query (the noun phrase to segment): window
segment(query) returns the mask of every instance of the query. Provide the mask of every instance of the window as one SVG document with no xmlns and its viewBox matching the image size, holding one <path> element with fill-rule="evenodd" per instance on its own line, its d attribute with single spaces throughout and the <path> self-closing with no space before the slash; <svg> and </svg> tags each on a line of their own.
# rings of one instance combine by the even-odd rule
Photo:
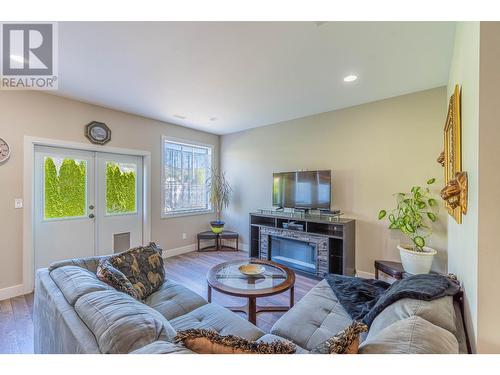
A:
<svg viewBox="0 0 500 375">
<path fill-rule="evenodd" d="M 163 197 L 162 217 L 209 212 L 212 210 L 208 197 L 207 180 L 209 176 L 212 165 L 212 146 L 195 144 L 169 139 L 164 137 L 162 142 L 163 152 L 162 156 L 163 180 L 163 185 L 162 189 Z"/>
<path fill-rule="evenodd" d="M 44 160 L 44 219 L 58 219 L 80 217 L 86 215 L 86 161 L 67 158 L 45 157 Z"/>
<path fill-rule="evenodd" d="M 106 215 L 137 213 L 136 195 L 137 185 L 136 187 L 137 165 L 130 163 L 121 163 L 112 161 L 108 161 L 106 164 Z"/>
</svg>

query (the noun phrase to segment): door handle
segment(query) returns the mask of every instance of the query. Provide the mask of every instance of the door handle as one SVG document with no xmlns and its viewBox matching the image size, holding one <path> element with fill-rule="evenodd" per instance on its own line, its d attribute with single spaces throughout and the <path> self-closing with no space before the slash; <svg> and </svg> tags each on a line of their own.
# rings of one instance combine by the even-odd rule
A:
<svg viewBox="0 0 500 375">
<path fill-rule="evenodd" d="M 91 215 L 90 213 L 88 217 L 92 219 L 96 216 L 95 215 L 91 213 Z"/>
</svg>

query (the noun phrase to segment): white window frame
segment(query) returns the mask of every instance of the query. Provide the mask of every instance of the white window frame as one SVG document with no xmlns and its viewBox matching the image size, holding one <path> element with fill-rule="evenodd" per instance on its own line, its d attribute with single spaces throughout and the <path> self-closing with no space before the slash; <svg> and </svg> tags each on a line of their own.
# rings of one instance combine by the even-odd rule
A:
<svg viewBox="0 0 500 375">
<path fill-rule="evenodd" d="M 163 135 L 161 138 L 161 158 L 160 162 L 161 174 L 161 218 L 164 219 L 187 216 L 212 214 L 214 213 L 214 209 L 209 202 L 210 208 L 204 209 L 183 210 L 182 212 L 177 212 L 165 213 L 165 167 L 164 163 L 165 157 L 165 142 L 169 142 L 176 143 L 188 146 L 197 146 L 211 149 L 210 150 L 211 158 L 211 165 L 213 168 L 215 161 L 215 145 L 179 138 L 171 137 Z"/>
</svg>

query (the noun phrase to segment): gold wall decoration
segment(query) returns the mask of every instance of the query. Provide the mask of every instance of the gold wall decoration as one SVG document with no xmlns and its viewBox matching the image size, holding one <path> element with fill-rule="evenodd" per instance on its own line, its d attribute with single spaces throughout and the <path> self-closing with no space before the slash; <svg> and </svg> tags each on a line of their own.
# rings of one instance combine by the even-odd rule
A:
<svg viewBox="0 0 500 375">
<path fill-rule="evenodd" d="M 446 186 L 441 190 L 440 194 L 442 198 L 451 209 L 460 209 L 461 215 L 463 212 L 464 216 L 467 212 L 467 203 L 468 185 L 467 172 L 457 172 L 454 179 L 450 180 Z"/>
<path fill-rule="evenodd" d="M 462 172 L 461 157 L 461 93 L 460 86 L 456 84 L 453 95 L 450 98 L 444 132 L 444 156 L 445 186 L 442 192 L 445 191 L 445 196 L 454 197 L 451 201 L 445 199 L 445 205 L 450 215 L 460 224 L 462 221 L 462 214 L 466 213 L 460 204 L 456 204 L 456 195 L 449 195 L 457 190 L 458 184 L 456 180 L 458 172 Z M 467 176 L 465 173 L 465 190 L 467 187 Z M 467 191 L 463 196 L 467 197 Z"/>
<path fill-rule="evenodd" d="M 443 167 L 445 166 L 445 160 L 444 151 L 442 151 L 436 161 Z"/>
</svg>

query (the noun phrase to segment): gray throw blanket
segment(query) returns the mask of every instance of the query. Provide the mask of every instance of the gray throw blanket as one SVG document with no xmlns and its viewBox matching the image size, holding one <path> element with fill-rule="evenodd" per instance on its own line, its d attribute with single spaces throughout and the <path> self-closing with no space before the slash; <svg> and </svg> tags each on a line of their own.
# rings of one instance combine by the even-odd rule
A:
<svg viewBox="0 0 500 375">
<path fill-rule="evenodd" d="M 367 279 L 333 274 L 329 274 L 324 277 L 332 289 L 342 307 L 346 310 L 353 320 L 361 321 L 370 326 L 376 316 L 388 306 L 400 299 L 407 298 L 429 301 L 446 296 L 452 296 L 459 292 L 460 288 L 458 284 L 445 276 L 436 274 L 428 274 L 414 275 L 395 282 L 392 285 L 381 280 Z"/>
</svg>

